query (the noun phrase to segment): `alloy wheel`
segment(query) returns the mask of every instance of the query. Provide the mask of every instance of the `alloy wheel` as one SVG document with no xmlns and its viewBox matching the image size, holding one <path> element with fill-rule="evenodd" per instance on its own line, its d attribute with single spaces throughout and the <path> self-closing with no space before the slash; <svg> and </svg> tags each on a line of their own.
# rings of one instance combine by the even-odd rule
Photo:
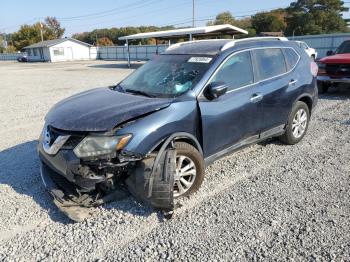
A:
<svg viewBox="0 0 350 262">
<path fill-rule="evenodd" d="M 192 186 L 194 183 L 196 177 L 196 173 L 197 173 L 195 164 L 193 160 L 186 156 L 182 155 L 178 155 L 176 158 L 176 174 L 174 178 L 174 197 L 176 198 L 180 197 L 186 193 Z"/>
<path fill-rule="evenodd" d="M 307 125 L 308 119 L 307 112 L 302 108 L 296 112 L 296 113 L 293 119 L 292 126 L 292 133 L 295 138 L 300 138 L 305 132 Z"/>
</svg>

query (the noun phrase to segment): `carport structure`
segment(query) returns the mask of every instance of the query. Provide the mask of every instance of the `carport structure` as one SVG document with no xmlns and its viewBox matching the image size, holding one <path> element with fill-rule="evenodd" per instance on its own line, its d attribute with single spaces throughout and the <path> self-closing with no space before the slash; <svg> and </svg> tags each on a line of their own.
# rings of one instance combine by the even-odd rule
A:
<svg viewBox="0 0 350 262">
<path fill-rule="evenodd" d="M 190 42 L 194 39 L 204 39 L 210 37 L 217 37 L 221 36 L 226 35 L 232 36 L 233 39 L 235 35 L 242 34 L 249 34 L 246 30 L 233 26 L 229 24 L 225 24 L 221 25 L 207 26 L 200 27 L 186 28 L 170 30 L 162 31 L 150 32 L 135 34 L 127 36 L 120 37 L 117 39 L 126 41 L 128 57 L 127 61 L 130 68 L 130 59 L 129 40 L 143 39 L 152 38 L 156 38 L 156 45 L 158 46 L 158 40 L 173 40 L 175 39 L 188 38 Z M 158 54 L 158 47 L 157 51 Z"/>
</svg>

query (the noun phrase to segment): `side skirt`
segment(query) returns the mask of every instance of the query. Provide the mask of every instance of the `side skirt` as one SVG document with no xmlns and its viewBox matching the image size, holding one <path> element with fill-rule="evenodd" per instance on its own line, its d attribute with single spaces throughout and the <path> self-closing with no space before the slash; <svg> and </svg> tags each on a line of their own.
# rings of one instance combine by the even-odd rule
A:
<svg viewBox="0 0 350 262">
<path fill-rule="evenodd" d="M 212 155 L 204 159 L 206 166 L 208 166 L 217 160 L 218 160 L 244 147 L 264 140 L 268 138 L 274 137 L 282 135 L 285 131 L 285 125 L 281 125 L 268 130 L 263 132 L 258 135 L 255 135 L 247 138 L 237 143 L 232 145 L 227 148 Z"/>
</svg>

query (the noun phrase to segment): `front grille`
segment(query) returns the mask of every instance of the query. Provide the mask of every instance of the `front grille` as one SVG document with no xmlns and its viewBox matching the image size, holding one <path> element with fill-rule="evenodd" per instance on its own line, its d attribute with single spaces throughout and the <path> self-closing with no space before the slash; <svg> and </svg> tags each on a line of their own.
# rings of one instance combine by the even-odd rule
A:
<svg viewBox="0 0 350 262">
<path fill-rule="evenodd" d="M 74 135 L 70 137 L 62 147 L 61 149 L 73 149 L 82 141 L 83 137 L 78 136 L 74 136 Z"/>
<path fill-rule="evenodd" d="M 350 64 L 327 64 L 326 66 L 326 70 L 327 74 L 331 75 L 332 76 L 340 76 L 338 77 L 346 76 L 350 76 Z"/>
<path fill-rule="evenodd" d="M 58 136 L 70 135 L 70 137 L 69 138 L 61 148 L 62 149 L 73 149 L 82 141 L 85 136 L 86 135 L 80 132 L 70 132 L 57 129 L 53 127 L 49 127 L 50 129 L 51 140 L 51 144 L 55 141 Z"/>
</svg>

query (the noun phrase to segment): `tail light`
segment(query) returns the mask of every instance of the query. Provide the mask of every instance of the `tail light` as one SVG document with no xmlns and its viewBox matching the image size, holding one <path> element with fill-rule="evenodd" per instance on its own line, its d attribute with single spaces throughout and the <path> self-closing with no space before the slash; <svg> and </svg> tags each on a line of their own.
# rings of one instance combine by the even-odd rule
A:
<svg viewBox="0 0 350 262">
<path fill-rule="evenodd" d="M 318 66 L 314 61 L 311 61 L 311 72 L 314 77 L 315 77 L 317 76 L 319 67 Z"/>
</svg>

